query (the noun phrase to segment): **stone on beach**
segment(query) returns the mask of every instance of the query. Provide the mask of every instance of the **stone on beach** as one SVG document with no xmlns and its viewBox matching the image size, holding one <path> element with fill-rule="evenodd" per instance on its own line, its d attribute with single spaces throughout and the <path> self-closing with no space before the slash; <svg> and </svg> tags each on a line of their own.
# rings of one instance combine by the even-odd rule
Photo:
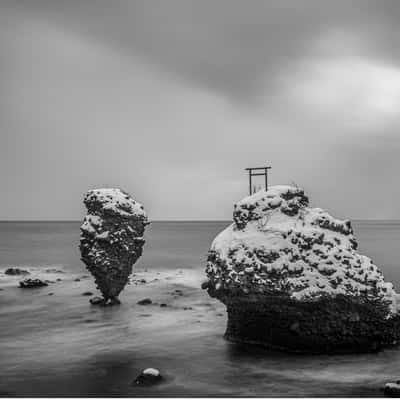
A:
<svg viewBox="0 0 400 400">
<path fill-rule="evenodd" d="M 298 352 L 349 352 L 372 351 L 394 344 L 400 339 L 400 320 L 397 304 L 398 296 L 391 283 L 385 281 L 382 274 L 369 258 L 356 252 L 357 245 L 350 222 L 336 219 L 320 208 L 310 208 L 304 191 L 296 187 L 286 186 L 275 186 L 246 197 L 235 205 L 232 224 L 217 236 L 213 242 L 208 257 L 206 272 L 208 280 L 202 284 L 202 288 L 207 290 L 210 296 L 218 299 L 227 306 L 228 320 L 225 338 L 237 342 L 255 343 L 274 348 Z"/>
<path fill-rule="evenodd" d="M 145 227 L 148 223 L 146 214 L 142 206 L 126 193 L 119 189 L 96 189 L 88 192 L 84 199 L 84 203 L 87 208 L 88 212 L 81 227 L 81 237 L 80 244 L 81 258 L 94 277 L 97 286 L 104 298 L 104 304 L 119 304 L 118 296 L 128 282 L 134 264 L 141 255 L 144 242 L 143 236 Z"/>
</svg>

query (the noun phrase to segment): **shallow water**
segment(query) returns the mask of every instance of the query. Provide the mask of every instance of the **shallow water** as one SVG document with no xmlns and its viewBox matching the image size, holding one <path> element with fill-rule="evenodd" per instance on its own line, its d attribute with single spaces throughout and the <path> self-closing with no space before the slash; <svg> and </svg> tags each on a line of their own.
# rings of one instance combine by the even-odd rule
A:
<svg viewBox="0 0 400 400">
<path fill-rule="evenodd" d="M 0 223 L 0 271 L 9 266 L 29 267 L 33 274 L 49 277 L 54 282 L 44 289 L 22 290 L 16 287 L 19 278 L 10 278 L 0 274 L 0 377 L 0 393 L 12 395 L 36 395 L 170 396 L 178 395 L 193 396 L 381 396 L 380 389 L 385 382 L 399 379 L 400 349 L 392 349 L 376 354 L 336 356 L 306 356 L 267 351 L 260 348 L 230 344 L 223 339 L 226 318 L 224 306 L 199 289 L 203 273 L 205 256 L 212 239 L 228 223 L 224 222 L 159 222 L 151 225 L 147 233 L 147 242 L 143 256 L 136 266 L 134 279 L 121 295 L 122 305 L 114 308 L 98 308 L 90 306 L 83 292 L 88 290 L 95 293 L 94 285 L 80 261 L 77 246 L 79 239 L 79 223 Z M 400 271 L 397 264 L 397 248 L 400 237 L 400 222 L 356 222 L 354 224 L 361 251 L 371 257 L 400 290 Z M 141 369 L 148 367 L 159 368 L 166 378 L 163 383 L 151 388 L 134 387 L 132 382 Z M 149 296 L 154 302 L 148 306 L 138 306 L 136 301 Z M 44 273 L 45 269 L 54 267 L 61 272 Z M 141 278 L 147 279 L 145 284 L 137 284 Z M 169 304 L 164 308 L 159 307 L 160 303 Z M 182 296 L 175 290 L 182 290 Z"/>
</svg>

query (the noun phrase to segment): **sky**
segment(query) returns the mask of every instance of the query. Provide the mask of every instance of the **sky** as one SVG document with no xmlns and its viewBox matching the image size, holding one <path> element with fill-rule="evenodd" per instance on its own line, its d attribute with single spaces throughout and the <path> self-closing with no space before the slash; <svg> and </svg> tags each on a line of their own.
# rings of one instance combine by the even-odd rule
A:
<svg viewBox="0 0 400 400">
<path fill-rule="evenodd" d="M 248 194 L 246 167 L 270 165 L 270 184 L 297 184 L 306 190 L 312 205 L 323 208 L 338 218 L 363 219 L 400 219 L 400 133 L 400 2 L 396 0 L 261 0 L 24 0 L 0 0 L 0 220 L 78 220 L 84 216 L 83 195 L 87 190 L 98 187 L 121 187 L 142 203 L 152 220 L 198 220 L 231 219 L 234 203 Z"/>
</svg>

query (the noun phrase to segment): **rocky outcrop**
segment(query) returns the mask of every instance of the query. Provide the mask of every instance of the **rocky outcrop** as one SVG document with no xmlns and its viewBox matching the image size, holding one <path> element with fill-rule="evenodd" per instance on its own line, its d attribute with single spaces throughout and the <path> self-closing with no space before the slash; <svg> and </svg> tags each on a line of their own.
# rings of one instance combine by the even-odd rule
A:
<svg viewBox="0 0 400 400">
<path fill-rule="evenodd" d="M 95 279 L 96 284 L 104 298 L 104 304 L 114 304 L 119 303 L 118 296 L 127 283 L 132 272 L 132 266 L 142 254 L 142 249 L 145 242 L 143 238 L 145 227 L 148 223 L 146 213 L 141 205 L 120 189 L 96 189 L 88 192 L 83 200 L 88 212 L 81 227 L 81 235 L 80 244 L 81 258 Z"/>
<path fill-rule="evenodd" d="M 217 298 L 227 306 L 228 322 L 225 338 L 233 341 L 258 344 L 274 348 L 297 352 L 324 353 L 373 351 L 394 344 L 400 339 L 400 318 L 397 311 L 397 295 L 391 283 L 385 282 L 383 275 L 368 257 L 356 253 L 357 245 L 350 222 L 336 219 L 321 209 L 308 207 L 308 199 L 303 190 L 289 186 L 276 186 L 247 197 L 235 205 L 232 224 L 217 236 L 211 247 L 206 270 L 207 280 L 202 286 L 213 297 Z"/>
</svg>

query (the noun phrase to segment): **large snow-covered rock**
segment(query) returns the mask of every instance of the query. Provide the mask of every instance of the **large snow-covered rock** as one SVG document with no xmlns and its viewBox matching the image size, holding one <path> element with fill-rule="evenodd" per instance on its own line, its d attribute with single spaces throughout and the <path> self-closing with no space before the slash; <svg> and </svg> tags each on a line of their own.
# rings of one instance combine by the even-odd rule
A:
<svg viewBox="0 0 400 400">
<path fill-rule="evenodd" d="M 255 343 L 296 351 L 326 352 L 357 351 L 371 350 L 394 343 L 400 336 L 398 332 L 397 295 L 391 283 L 385 282 L 383 275 L 368 257 L 359 254 L 350 221 L 335 219 L 320 208 L 310 208 L 308 199 L 303 190 L 290 186 L 274 186 L 267 191 L 263 190 L 245 198 L 235 205 L 233 216 L 234 222 L 216 237 L 209 253 L 206 271 L 208 282 L 203 285 L 211 296 L 219 299 L 227 305 L 228 317 L 227 338 L 236 341 Z"/>
<path fill-rule="evenodd" d="M 84 203 L 87 208 L 88 212 L 81 227 L 80 251 L 82 260 L 95 278 L 96 285 L 102 293 L 106 304 L 119 303 L 118 296 L 128 281 L 133 265 L 141 255 L 144 242 L 143 236 L 145 227 L 148 223 L 146 214 L 142 205 L 132 199 L 130 195 L 119 189 L 96 189 L 88 191 L 84 199 Z"/>
</svg>

